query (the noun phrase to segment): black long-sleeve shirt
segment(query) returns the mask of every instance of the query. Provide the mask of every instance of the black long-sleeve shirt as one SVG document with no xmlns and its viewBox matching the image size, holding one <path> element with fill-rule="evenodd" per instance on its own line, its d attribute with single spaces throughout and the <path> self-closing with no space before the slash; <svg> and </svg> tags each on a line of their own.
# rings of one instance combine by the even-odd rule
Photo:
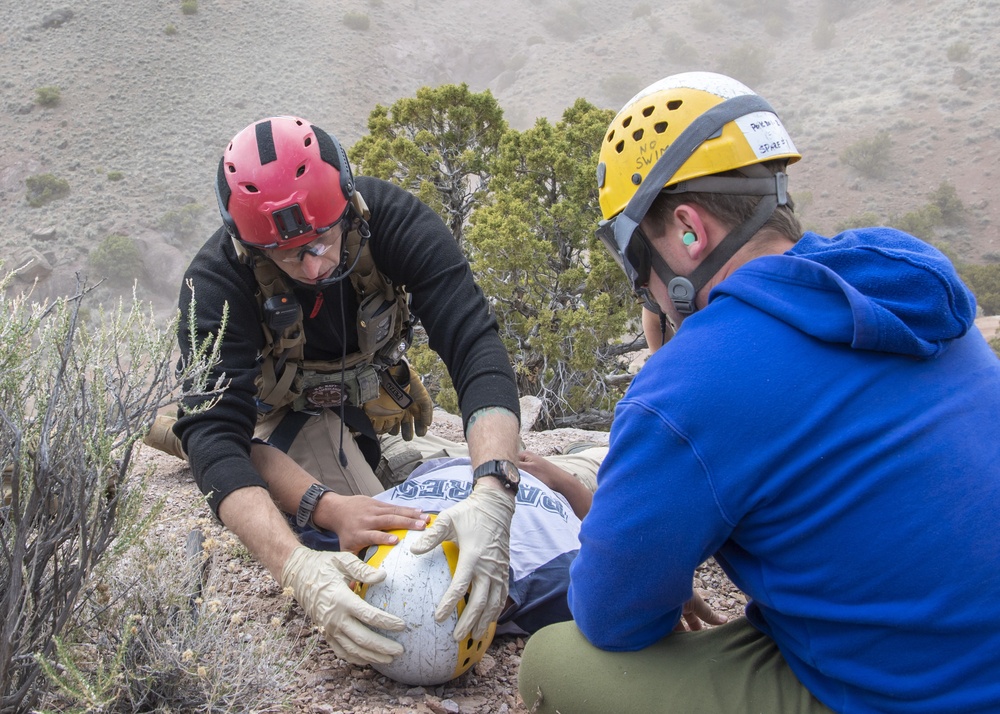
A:
<svg viewBox="0 0 1000 714">
<path fill-rule="evenodd" d="M 402 285 L 412 297 L 412 312 L 421 319 L 431 346 L 445 362 L 457 392 L 464 420 L 482 407 L 501 407 L 519 414 L 518 396 L 510 361 L 497 332 L 497 324 L 461 250 L 439 217 L 426 205 L 392 183 L 368 177 L 356 177 L 356 185 L 370 211 L 370 246 L 376 267 L 396 285 Z M 178 339 L 182 356 L 191 353 L 188 313 L 193 285 L 198 339 L 203 340 L 220 330 L 224 304 L 230 305 L 217 375 L 224 373 L 229 385 L 218 404 L 203 413 L 182 416 L 174 427 L 185 448 L 195 479 L 214 511 L 229 493 L 245 486 L 267 486 L 250 462 L 250 444 L 257 417 L 255 380 L 261 371 L 258 357 L 265 344 L 253 268 L 241 263 L 227 233 L 221 227 L 201 248 L 186 271 L 179 299 L 181 318 Z M 346 338 L 346 354 L 357 351 L 356 316 L 358 300 L 348 279 L 323 289 L 323 302 L 316 316 L 310 318 L 317 291 L 298 286 L 295 291 L 305 313 L 306 360 L 340 360 Z"/>
</svg>

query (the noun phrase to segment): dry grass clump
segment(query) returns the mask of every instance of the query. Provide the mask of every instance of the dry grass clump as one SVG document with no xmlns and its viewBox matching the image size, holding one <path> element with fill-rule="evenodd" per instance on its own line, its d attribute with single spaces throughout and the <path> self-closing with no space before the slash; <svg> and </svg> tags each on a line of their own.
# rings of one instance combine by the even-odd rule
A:
<svg viewBox="0 0 1000 714">
<path fill-rule="evenodd" d="M 174 401 L 181 381 L 190 380 L 192 393 L 211 398 L 219 392 L 206 384 L 208 370 L 217 360 L 219 340 L 200 345 L 178 374 L 174 369 L 174 324 L 158 329 L 147 305 L 138 301 L 90 316 L 80 306 L 92 290 L 81 282 L 75 294 L 50 305 L 33 303 L 28 295 L 11 293 L 12 273 L 0 281 L 3 317 L 0 321 L 0 467 L 3 476 L 0 509 L 0 711 L 29 711 L 47 689 L 43 670 L 56 674 L 87 671 L 85 661 L 99 662 L 94 678 L 101 681 L 108 670 L 100 648 L 108 640 L 97 638 L 95 656 L 64 660 L 61 653 L 77 652 L 78 634 L 92 628 L 96 616 L 88 606 L 92 577 L 140 538 L 154 514 L 140 512 L 145 478 L 133 470 L 134 451 L 158 409 Z M 127 592 L 107 591 L 109 601 L 127 602 Z"/>
<path fill-rule="evenodd" d="M 179 545 L 153 540 L 138 544 L 94 578 L 81 613 L 84 624 L 74 633 L 75 645 L 60 645 L 56 659 L 46 662 L 46 672 L 57 688 L 50 704 L 63 709 L 114 712 L 161 711 L 194 712 L 236 712 L 278 710 L 284 705 L 279 692 L 288 689 L 305 654 L 294 655 L 291 641 L 286 637 L 282 619 L 269 613 L 259 617 L 237 608 L 246 603 L 243 594 L 223 589 L 201 579 L 213 551 L 225 550 L 224 544 L 187 554 Z"/>
</svg>

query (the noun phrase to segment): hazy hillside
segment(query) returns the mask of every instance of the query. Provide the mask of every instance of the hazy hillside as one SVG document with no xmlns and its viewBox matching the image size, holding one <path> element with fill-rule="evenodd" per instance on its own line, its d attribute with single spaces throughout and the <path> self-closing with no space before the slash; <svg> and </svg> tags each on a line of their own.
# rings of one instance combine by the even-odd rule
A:
<svg viewBox="0 0 1000 714">
<path fill-rule="evenodd" d="M 289 0 L 280 3 L 199 0 L 197 14 L 183 15 L 180 0 L 37 0 L 8 0 L 0 5 L 0 127 L 0 194 L 7 218 L 1 252 L 14 262 L 35 250 L 53 270 L 41 294 L 67 292 L 89 249 L 112 233 L 129 235 L 145 245 L 146 287 L 166 305 L 173 303 L 181 271 L 216 220 L 211 181 L 225 142 L 248 122 L 275 113 L 300 114 L 336 134 L 347 147 L 364 134 L 369 111 L 427 85 L 466 81 L 475 90 L 492 89 L 514 127 L 527 128 L 539 115 L 555 119 L 579 96 L 614 110 L 644 85 L 676 70 L 709 69 L 733 73 L 766 96 L 783 116 L 804 159 L 792 169 L 792 189 L 808 227 L 828 233 L 847 218 L 869 211 L 884 217 L 920 209 L 944 179 L 956 187 L 967 210 L 965 221 L 938 229 L 938 238 L 966 260 L 1000 259 L 1000 203 L 994 198 L 1000 139 L 996 121 L 1000 80 L 1000 3 L 996 0 L 883 0 L 867 3 L 825 0 L 682 0 L 673 3 L 546 0 L 485 3 L 474 0 Z M 883 179 L 865 178 L 839 160 L 843 149 L 882 130 L 891 132 L 891 159 Z M 25 201 L 25 178 L 49 172 L 70 182 L 70 195 L 37 209 Z M 162 229 L 164 217 L 188 204 L 204 207 L 196 237 L 178 238 Z M 58 85 L 62 102 L 48 109 L 36 104 L 36 88 Z M 369 17 L 368 31 L 347 29 L 348 12 Z M 61 25 L 45 28 L 41 23 L 61 9 L 73 12 Z M 824 5 L 840 16 L 832 23 L 819 23 Z"/>
</svg>

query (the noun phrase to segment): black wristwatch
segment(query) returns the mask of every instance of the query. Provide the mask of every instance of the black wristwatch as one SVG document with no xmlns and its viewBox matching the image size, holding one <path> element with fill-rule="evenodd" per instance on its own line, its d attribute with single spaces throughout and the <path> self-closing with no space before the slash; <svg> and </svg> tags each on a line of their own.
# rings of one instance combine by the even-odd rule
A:
<svg viewBox="0 0 1000 714">
<path fill-rule="evenodd" d="M 506 460 L 491 460 L 482 464 L 475 469 L 473 475 L 473 485 L 480 478 L 487 476 L 492 476 L 498 479 L 501 483 L 504 489 L 516 495 L 520 482 L 520 473 L 517 467 L 513 462 Z"/>
<path fill-rule="evenodd" d="M 312 516 L 320 498 L 326 493 L 334 491 L 330 488 L 320 483 L 312 483 L 302 497 L 299 504 L 296 516 L 296 525 L 301 528 L 305 528 L 308 524 L 314 526 L 312 522 Z"/>
</svg>

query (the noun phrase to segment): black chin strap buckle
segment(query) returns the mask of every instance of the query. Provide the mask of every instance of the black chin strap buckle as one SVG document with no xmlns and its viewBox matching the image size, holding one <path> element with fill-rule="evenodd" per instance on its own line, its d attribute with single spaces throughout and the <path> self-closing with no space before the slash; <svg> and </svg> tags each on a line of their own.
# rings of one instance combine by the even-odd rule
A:
<svg viewBox="0 0 1000 714">
<path fill-rule="evenodd" d="M 696 309 L 694 303 L 696 295 L 696 291 L 693 284 L 687 277 L 677 276 L 670 280 L 667 286 L 668 294 L 671 301 L 679 313 L 683 315 L 692 314 Z"/>
</svg>

